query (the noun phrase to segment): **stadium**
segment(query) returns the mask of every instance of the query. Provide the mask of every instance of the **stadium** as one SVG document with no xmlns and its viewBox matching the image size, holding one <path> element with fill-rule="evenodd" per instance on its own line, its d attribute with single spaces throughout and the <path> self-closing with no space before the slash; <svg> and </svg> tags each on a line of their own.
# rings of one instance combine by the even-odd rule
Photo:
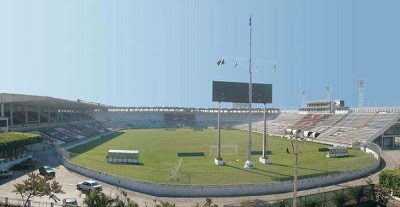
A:
<svg viewBox="0 0 400 207">
<path fill-rule="evenodd" d="M 400 99 L 394 86 L 398 81 L 398 54 L 400 30 L 395 28 L 400 2 L 352 1 L 202 1 L 44 1 L 24 3 L 6 0 L 0 3 L 1 84 L 0 101 L 0 206 L 56 207 L 67 206 L 99 207 L 124 206 L 169 207 L 222 206 L 226 207 L 331 206 L 389 206 L 400 206 Z"/>
<path fill-rule="evenodd" d="M 299 137 L 300 146 L 298 175 L 299 182 L 298 189 L 307 189 L 331 185 L 367 176 L 379 168 L 381 161 L 380 156 L 381 150 L 399 149 L 399 130 L 400 108 L 362 108 L 352 109 L 344 105 L 344 101 L 311 101 L 297 111 L 282 111 L 276 108 L 266 108 L 266 124 L 268 135 L 267 153 L 271 163 L 265 164 L 256 161 L 262 153 L 262 134 L 264 123 L 264 109 L 255 108 L 252 113 L 252 128 L 254 132 L 252 155 L 256 168 L 247 170 L 243 169 L 243 163 L 246 159 L 247 150 L 248 108 L 221 108 L 220 126 L 222 129 L 222 144 L 221 153 L 227 165 L 217 166 L 212 160 L 216 157 L 217 119 L 217 108 L 131 107 L 118 107 L 78 100 L 73 101 L 49 97 L 1 93 L 1 130 L 5 132 L 29 132 L 42 136 L 46 147 L 55 148 L 64 166 L 73 171 L 95 179 L 131 190 L 157 196 L 182 197 L 231 196 L 256 195 L 290 192 L 293 187 L 293 139 L 286 132 L 293 129 L 301 130 Z M 108 163 L 109 149 L 120 150 L 138 150 L 137 164 L 123 164 L 126 157 L 118 155 L 118 163 Z M 17 161 L 3 162 L 3 167 L 28 158 L 36 149 L 31 149 L 25 158 L 22 154 Z M 337 149 L 344 149 L 345 156 L 335 159 Z"/>
</svg>

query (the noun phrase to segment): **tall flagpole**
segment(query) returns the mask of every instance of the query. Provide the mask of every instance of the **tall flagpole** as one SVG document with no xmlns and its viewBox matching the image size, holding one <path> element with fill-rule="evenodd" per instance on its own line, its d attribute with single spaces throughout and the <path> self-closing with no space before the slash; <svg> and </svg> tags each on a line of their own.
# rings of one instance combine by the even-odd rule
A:
<svg viewBox="0 0 400 207">
<path fill-rule="evenodd" d="M 248 155 L 247 160 L 245 163 L 244 168 L 250 169 L 254 168 L 253 162 L 252 162 L 251 158 L 252 138 L 251 121 L 252 123 L 252 80 L 251 61 L 251 47 L 252 27 L 252 16 L 251 14 L 249 21 L 249 126 L 248 133 L 249 131 L 248 140 Z"/>
</svg>

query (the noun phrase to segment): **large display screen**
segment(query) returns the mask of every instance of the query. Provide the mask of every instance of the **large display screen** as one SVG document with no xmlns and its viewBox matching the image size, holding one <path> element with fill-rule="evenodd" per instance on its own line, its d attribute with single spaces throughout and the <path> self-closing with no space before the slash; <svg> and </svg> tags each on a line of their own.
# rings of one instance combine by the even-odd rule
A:
<svg viewBox="0 0 400 207">
<path fill-rule="evenodd" d="M 249 103 L 249 83 L 233 82 L 213 81 L 212 96 L 212 102 L 221 102 L 242 103 Z M 272 103 L 272 84 L 265 84 L 254 83 L 252 86 L 252 103 L 261 103 L 265 104 L 268 103 Z"/>
</svg>

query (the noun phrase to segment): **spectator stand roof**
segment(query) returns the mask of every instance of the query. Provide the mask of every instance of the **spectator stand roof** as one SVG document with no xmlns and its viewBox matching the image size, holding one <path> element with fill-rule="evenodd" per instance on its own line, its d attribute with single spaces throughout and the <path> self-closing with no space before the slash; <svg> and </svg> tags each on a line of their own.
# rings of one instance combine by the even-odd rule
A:
<svg viewBox="0 0 400 207">
<path fill-rule="evenodd" d="M 78 99 L 77 101 L 55 98 L 47 96 L 24 95 L 22 94 L 0 93 L 0 103 L 12 103 L 14 107 L 20 107 L 31 106 L 47 108 L 47 107 L 64 109 L 65 110 L 107 110 L 110 106 L 97 103 L 86 102 Z"/>
</svg>

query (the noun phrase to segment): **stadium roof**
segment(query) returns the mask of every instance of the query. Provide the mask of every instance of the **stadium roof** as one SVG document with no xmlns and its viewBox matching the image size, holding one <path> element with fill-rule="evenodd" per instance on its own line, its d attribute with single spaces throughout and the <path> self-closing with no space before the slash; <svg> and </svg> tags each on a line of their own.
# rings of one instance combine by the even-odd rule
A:
<svg viewBox="0 0 400 207">
<path fill-rule="evenodd" d="M 0 103 L 12 103 L 13 107 L 26 106 L 50 107 L 57 107 L 68 110 L 93 110 L 97 109 L 104 110 L 109 108 L 110 106 L 97 103 L 86 102 L 78 99 L 77 101 L 55 98 L 47 96 L 24 95 L 22 94 L 0 93 Z"/>
</svg>

